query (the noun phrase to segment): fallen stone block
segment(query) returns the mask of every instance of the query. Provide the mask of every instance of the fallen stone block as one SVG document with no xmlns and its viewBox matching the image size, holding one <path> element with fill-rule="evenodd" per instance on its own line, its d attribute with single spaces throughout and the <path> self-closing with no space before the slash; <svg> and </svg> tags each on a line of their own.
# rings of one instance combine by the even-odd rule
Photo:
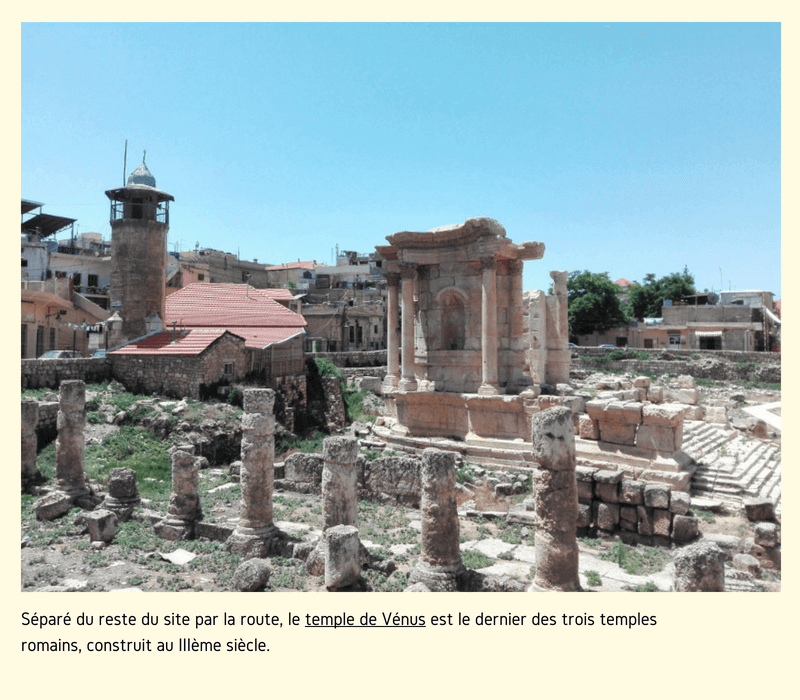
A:
<svg viewBox="0 0 800 700">
<path fill-rule="evenodd" d="M 53 520 L 64 515 L 70 511 L 73 505 L 73 501 L 70 496 L 62 492 L 53 492 L 35 501 L 33 505 L 33 509 L 38 519 L 48 521 Z"/>
<path fill-rule="evenodd" d="M 359 559 L 360 542 L 357 528 L 350 525 L 336 525 L 328 528 L 325 532 L 325 585 L 330 591 L 354 585 L 359 581 L 361 574 Z"/>
<path fill-rule="evenodd" d="M 116 534 L 116 528 L 119 521 L 117 515 L 112 511 L 103 509 L 82 513 L 77 520 L 86 527 L 91 541 L 111 542 Z"/>
<path fill-rule="evenodd" d="M 236 589 L 243 592 L 254 592 L 263 590 L 266 586 L 271 575 L 271 570 L 267 559 L 252 558 L 240 563 L 235 570 L 233 577 L 233 584 Z"/>
<path fill-rule="evenodd" d="M 677 543 L 685 543 L 694 540 L 699 534 L 699 521 L 694 515 L 685 515 L 675 514 L 672 518 L 672 539 Z"/>
<path fill-rule="evenodd" d="M 767 521 L 771 521 L 775 519 L 774 506 L 771 500 L 767 498 L 747 498 L 743 501 L 746 517 L 752 522 Z"/>
<path fill-rule="evenodd" d="M 775 523 L 767 522 L 758 522 L 754 527 L 754 543 L 762 547 L 772 548 L 778 545 L 779 539 L 779 534 Z"/>
<path fill-rule="evenodd" d="M 675 575 L 675 590 L 681 592 L 692 592 L 713 591 L 720 592 L 725 591 L 724 552 L 715 544 L 706 540 L 702 540 L 682 548 L 674 555 Z"/>
</svg>

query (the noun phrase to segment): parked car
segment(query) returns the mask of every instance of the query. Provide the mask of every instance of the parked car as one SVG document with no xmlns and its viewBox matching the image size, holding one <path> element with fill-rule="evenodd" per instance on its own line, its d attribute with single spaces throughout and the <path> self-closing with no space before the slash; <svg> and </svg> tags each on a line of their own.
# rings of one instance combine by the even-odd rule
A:
<svg viewBox="0 0 800 700">
<path fill-rule="evenodd" d="M 617 346 L 610 344 L 604 344 L 597 347 L 605 349 L 617 349 Z"/>
<path fill-rule="evenodd" d="M 571 348 L 575 348 L 579 347 L 575 344 L 570 342 L 569 344 L 568 342 L 568 347 Z"/>
<path fill-rule="evenodd" d="M 67 350 L 52 350 L 46 352 L 37 359 L 71 359 L 82 358 L 81 354 L 75 351 Z"/>
<path fill-rule="evenodd" d="M 106 355 L 106 350 L 95 350 L 92 355 L 91 357 L 96 358 L 104 358 Z"/>
</svg>

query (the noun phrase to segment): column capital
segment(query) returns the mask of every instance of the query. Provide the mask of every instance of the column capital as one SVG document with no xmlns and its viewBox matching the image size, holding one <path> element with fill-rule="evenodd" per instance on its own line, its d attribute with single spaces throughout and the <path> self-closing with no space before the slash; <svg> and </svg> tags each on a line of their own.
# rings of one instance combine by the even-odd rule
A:
<svg viewBox="0 0 800 700">
<path fill-rule="evenodd" d="M 386 276 L 388 286 L 393 287 L 397 287 L 399 284 L 401 276 L 399 272 L 389 272 Z"/>
<path fill-rule="evenodd" d="M 403 279 L 413 279 L 416 273 L 417 269 L 417 265 L 414 263 L 400 263 L 400 274 Z"/>
<path fill-rule="evenodd" d="M 492 270 L 496 269 L 497 263 L 496 258 L 492 255 L 487 256 L 481 256 L 480 261 L 481 269 L 485 270 L 489 269 Z"/>
<path fill-rule="evenodd" d="M 516 275 L 521 274 L 523 270 L 523 261 L 518 259 L 513 259 L 506 262 L 507 269 L 509 274 Z"/>
</svg>

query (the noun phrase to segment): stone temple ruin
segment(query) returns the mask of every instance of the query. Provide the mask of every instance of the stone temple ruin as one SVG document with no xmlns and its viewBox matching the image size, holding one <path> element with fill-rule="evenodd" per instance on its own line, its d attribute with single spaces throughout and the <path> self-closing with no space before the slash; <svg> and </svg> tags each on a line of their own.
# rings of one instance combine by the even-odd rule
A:
<svg viewBox="0 0 800 700">
<path fill-rule="evenodd" d="M 569 384 L 567 272 L 552 271 L 553 295 L 522 291 L 522 261 L 542 259 L 545 245 L 537 242 L 511 243 L 502 225 L 489 218 L 472 218 L 460 225 L 443 227 L 424 232 L 401 232 L 386 237 L 390 245 L 377 247 L 388 269 L 389 289 L 388 373 L 383 383 L 393 421 L 378 435 L 387 442 L 423 450 L 430 438 L 466 456 L 497 463 L 531 462 L 531 428 L 533 416 L 549 408 L 563 405 L 572 411 L 576 436 L 576 453 L 580 465 L 624 468 L 630 477 L 668 483 L 677 490 L 687 490 L 691 477 L 690 458 L 681 451 L 683 417 L 690 406 L 663 403 L 663 393 L 649 390 L 650 379 L 644 378 L 629 390 L 600 397 L 575 394 Z M 401 325 L 391 313 L 397 305 L 400 282 Z M 397 324 L 402 328 L 398 343 Z"/>
<path fill-rule="evenodd" d="M 293 455 L 281 465 L 275 465 L 275 393 L 269 389 L 245 389 L 239 478 L 243 492 L 236 526 L 205 523 L 197 488 L 200 462 L 191 445 L 180 445 L 172 452 L 172 492 L 166 514 L 149 513 L 145 516 L 161 539 L 176 540 L 206 537 L 220 541 L 243 561 L 234 578 L 240 590 L 258 590 L 269 577 L 269 557 L 278 556 L 303 560 L 311 575 L 323 576 L 327 590 L 359 590 L 364 568 L 393 572 L 393 562 L 369 553 L 359 537 L 359 498 L 420 509 L 421 543 L 418 560 L 408 572 L 408 591 L 465 591 L 522 590 L 465 568 L 460 549 L 456 465 L 464 458 L 532 474 L 533 497 L 521 521 L 535 526 L 535 577 L 528 591 L 581 591 L 576 536 L 589 533 L 617 534 L 625 541 L 654 545 L 690 544 L 675 561 L 677 590 L 725 590 L 720 549 L 702 540 L 688 494 L 694 466 L 682 449 L 684 418 L 694 415 L 697 393 L 689 377 L 677 393 L 669 394 L 645 377 L 593 395 L 575 392 L 569 383 L 566 272 L 551 272 L 554 293 L 522 292 L 522 262 L 543 258 L 543 243 L 512 244 L 501 224 L 482 217 L 425 232 L 402 232 L 386 237 L 391 245 L 377 247 L 388 269 L 388 371 L 382 386 L 388 413 L 372 434 L 384 445 L 398 447 L 406 456 L 365 462 L 355 437 L 326 438 L 322 455 Z M 39 519 L 55 519 L 76 504 L 89 511 L 83 518 L 93 541 L 111 542 L 117 523 L 128 518 L 139 501 L 134 474 L 127 469 L 111 475 L 108 498 L 102 502 L 84 480 L 82 427 L 86 419 L 83 381 L 65 381 L 60 389 L 55 486 L 33 505 Z M 322 532 L 302 541 L 273 521 L 273 493 L 276 488 L 320 495 L 323 520 Z M 35 463 L 35 405 L 23 401 L 22 487 L 33 491 L 42 480 Z M 757 527 L 757 546 L 771 548 L 779 546 L 773 523 Z M 760 520 L 775 520 L 771 509 Z"/>
</svg>

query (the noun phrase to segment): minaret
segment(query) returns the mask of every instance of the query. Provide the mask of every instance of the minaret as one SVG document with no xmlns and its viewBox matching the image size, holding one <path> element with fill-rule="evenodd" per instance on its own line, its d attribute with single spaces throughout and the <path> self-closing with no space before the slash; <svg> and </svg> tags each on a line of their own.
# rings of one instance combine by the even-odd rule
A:
<svg viewBox="0 0 800 700">
<path fill-rule="evenodd" d="M 105 192 L 111 202 L 110 224 L 112 231 L 112 266 L 110 292 L 112 311 L 116 311 L 122 319 L 121 339 L 128 341 L 164 328 L 167 240 L 169 225 L 169 202 L 174 200 L 173 196 L 156 188 L 156 180 L 147 168 L 144 161 L 128 178 L 126 186 Z"/>
</svg>

